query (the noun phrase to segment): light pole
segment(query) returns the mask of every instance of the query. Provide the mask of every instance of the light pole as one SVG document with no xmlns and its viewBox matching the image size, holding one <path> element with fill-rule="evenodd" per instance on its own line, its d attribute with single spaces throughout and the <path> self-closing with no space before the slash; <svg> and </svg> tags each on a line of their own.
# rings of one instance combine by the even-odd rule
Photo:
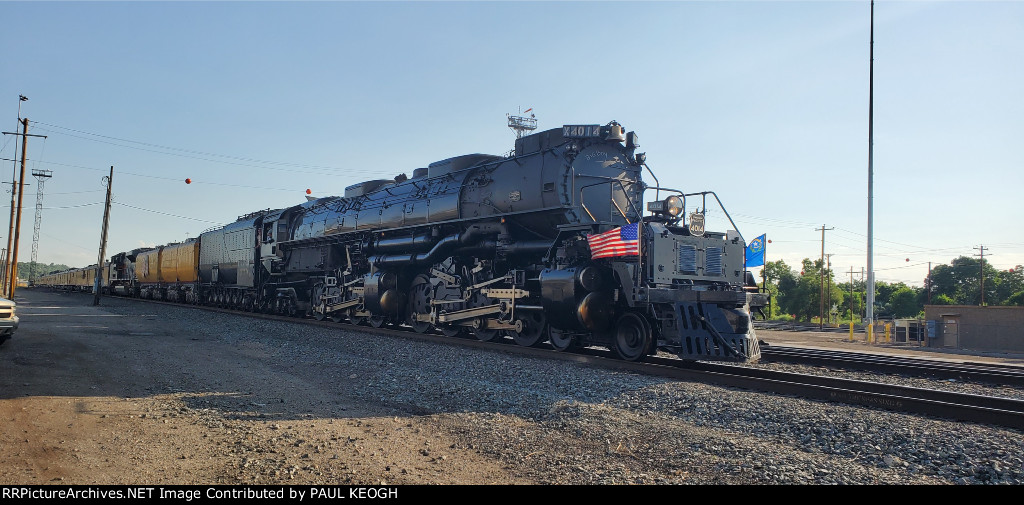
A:
<svg viewBox="0 0 1024 505">
<path fill-rule="evenodd" d="M 870 38 L 869 61 L 869 106 L 868 117 L 869 121 L 868 130 L 868 198 L 867 251 L 866 306 L 866 315 L 869 330 L 868 334 L 870 341 L 874 314 L 873 308 L 875 284 L 873 254 L 873 35 L 874 1 L 872 0 L 870 6 Z"/>
</svg>

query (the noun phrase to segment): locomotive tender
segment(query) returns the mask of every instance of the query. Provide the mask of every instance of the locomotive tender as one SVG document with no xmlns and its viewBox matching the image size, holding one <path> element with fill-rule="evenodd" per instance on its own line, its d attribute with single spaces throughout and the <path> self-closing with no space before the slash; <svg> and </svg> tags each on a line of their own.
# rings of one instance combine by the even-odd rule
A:
<svg viewBox="0 0 1024 505">
<path fill-rule="evenodd" d="M 330 319 L 374 326 L 406 325 L 421 333 L 436 329 L 449 336 L 470 335 L 487 342 L 510 336 L 518 345 L 531 346 L 547 342 L 560 351 L 594 345 L 608 347 L 624 360 L 639 360 L 661 348 L 687 359 L 754 361 L 761 355 L 750 318 L 766 304 L 743 265 L 746 245 L 738 231 L 705 232 L 704 219 L 709 192 L 691 194 L 644 184 L 641 174 L 647 167 L 636 136 L 614 121 L 604 125 L 568 125 L 519 138 L 509 156 L 473 154 L 446 159 L 389 180 L 372 180 L 346 187 L 344 196 L 315 199 L 290 208 L 253 212 L 228 225 L 207 231 L 192 241 L 114 255 L 105 274 L 111 293 Z M 648 203 L 646 217 L 642 208 L 645 189 L 668 197 Z M 701 201 L 684 223 L 687 197 Z"/>
</svg>

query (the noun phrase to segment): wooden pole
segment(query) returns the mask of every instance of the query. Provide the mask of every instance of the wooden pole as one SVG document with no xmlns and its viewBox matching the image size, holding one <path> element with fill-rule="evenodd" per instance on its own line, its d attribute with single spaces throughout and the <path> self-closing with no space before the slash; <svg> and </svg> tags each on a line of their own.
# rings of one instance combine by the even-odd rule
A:
<svg viewBox="0 0 1024 505">
<path fill-rule="evenodd" d="M 102 275 L 104 267 L 104 263 L 105 251 L 108 231 L 110 204 L 111 206 L 111 195 L 113 171 L 114 166 L 110 166 L 110 174 L 107 178 L 107 186 L 106 201 L 102 226 L 101 238 L 96 274 L 94 282 L 94 293 L 93 306 L 99 305 L 102 286 Z"/>
<path fill-rule="evenodd" d="M 20 175 L 18 179 L 18 191 L 16 221 L 14 232 L 14 243 L 11 258 L 11 268 L 9 298 L 14 301 L 15 290 L 17 283 L 17 269 L 18 253 L 20 241 L 20 230 L 22 203 L 25 171 L 28 118 L 22 119 L 23 128 L 22 137 L 22 152 L 20 170 Z"/>
</svg>

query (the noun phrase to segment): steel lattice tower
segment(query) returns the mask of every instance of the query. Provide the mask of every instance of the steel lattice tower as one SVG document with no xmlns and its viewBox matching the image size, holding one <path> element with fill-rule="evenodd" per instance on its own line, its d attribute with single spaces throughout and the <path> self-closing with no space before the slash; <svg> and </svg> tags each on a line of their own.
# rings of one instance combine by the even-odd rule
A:
<svg viewBox="0 0 1024 505">
<path fill-rule="evenodd" d="M 38 179 L 33 235 L 29 275 L 29 285 L 34 285 L 35 272 L 38 250 L 38 244 L 41 222 L 41 214 L 45 179 L 52 177 L 52 171 L 48 170 L 40 170 L 32 169 L 32 175 Z"/>
<path fill-rule="evenodd" d="M 532 106 L 524 112 L 520 112 L 521 115 L 513 116 L 507 113 L 508 127 L 515 131 L 517 140 L 529 132 L 537 129 L 537 122 L 535 114 L 532 114 L 528 117 L 522 115 L 533 110 Z"/>
</svg>

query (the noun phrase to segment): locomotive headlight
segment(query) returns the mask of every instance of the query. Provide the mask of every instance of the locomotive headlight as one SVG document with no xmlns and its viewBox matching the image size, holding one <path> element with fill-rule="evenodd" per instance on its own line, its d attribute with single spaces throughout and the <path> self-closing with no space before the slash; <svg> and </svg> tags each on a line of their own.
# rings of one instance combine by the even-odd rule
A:
<svg viewBox="0 0 1024 505">
<path fill-rule="evenodd" d="M 654 213 L 662 214 L 677 218 L 683 212 L 683 205 L 682 200 L 679 196 L 672 195 L 661 201 L 648 202 L 647 206 L 647 210 Z"/>
<path fill-rule="evenodd" d="M 666 198 L 663 202 L 663 212 L 673 217 L 678 217 L 682 213 L 683 209 L 682 201 L 677 195 L 673 195 Z"/>
</svg>

